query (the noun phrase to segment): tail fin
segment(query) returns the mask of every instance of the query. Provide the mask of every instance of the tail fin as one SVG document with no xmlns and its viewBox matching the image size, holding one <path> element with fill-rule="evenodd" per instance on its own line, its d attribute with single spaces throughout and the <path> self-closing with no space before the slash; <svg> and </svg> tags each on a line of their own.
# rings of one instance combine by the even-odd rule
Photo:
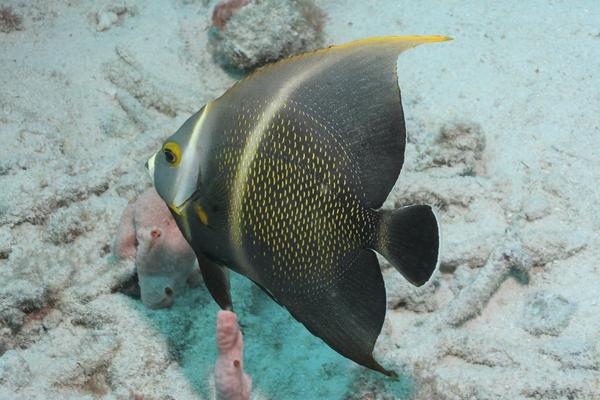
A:
<svg viewBox="0 0 600 400">
<path fill-rule="evenodd" d="M 374 249 L 384 256 L 406 279 L 416 286 L 420 286 L 427 282 L 437 267 L 439 254 L 439 231 L 437 217 L 429 205 L 413 205 L 390 211 L 382 211 L 377 237 Z"/>
</svg>

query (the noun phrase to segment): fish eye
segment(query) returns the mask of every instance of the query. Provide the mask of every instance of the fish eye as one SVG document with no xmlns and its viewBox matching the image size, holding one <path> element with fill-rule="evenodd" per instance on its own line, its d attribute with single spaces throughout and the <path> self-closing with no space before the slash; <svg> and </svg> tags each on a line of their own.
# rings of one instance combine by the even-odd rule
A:
<svg viewBox="0 0 600 400">
<path fill-rule="evenodd" d="M 164 152 L 166 160 L 171 164 L 174 164 L 176 161 L 176 157 L 174 153 L 169 149 L 165 149 Z"/>
<path fill-rule="evenodd" d="M 177 166 L 181 160 L 181 154 L 180 149 L 177 143 L 171 142 L 167 142 L 163 147 L 163 153 L 166 161 L 172 166 Z"/>
</svg>

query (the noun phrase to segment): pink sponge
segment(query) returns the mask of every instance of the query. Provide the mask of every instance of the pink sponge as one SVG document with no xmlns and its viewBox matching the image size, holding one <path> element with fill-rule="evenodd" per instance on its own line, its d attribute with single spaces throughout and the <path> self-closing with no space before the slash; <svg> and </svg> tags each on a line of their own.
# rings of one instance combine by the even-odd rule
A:
<svg viewBox="0 0 600 400">
<path fill-rule="evenodd" d="M 215 7 L 213 11 L 212 18 L 213 25 L 217 27 L 221 31 L 224 29 L 226 24 L 233 14 L 240 8 L 248 4 L 251 0 L 221 0 Z"/>
<path fill-rule="evenodd" d="M 219 400 L 245 400 L 249 399 L 252 386 L 252 379 L 243 371 L 243 337 L 239 327 L 235 313 L 223 310 L 218 312 L 217 319 L 217 339 L 218 355 L 215 367 L 215 376 L 216 398 Z"/>
<path fill-rule="evenodd" d="M 138 275 L 142 302 L 150 308 L 159 308 L 168 307 L 172 304 L 175 293 L 183 288 L 186 282 L 191 285 L 196 286 L 201 279 L 194 252 L 180 232 L 170 212 L 164 202 L 152 187 L 143 193 L 135 202 L 128 205 L 123 214 L 114 247 L 114 253 L 119 258 L 135 258 L 135 264 Z"/>
</svg>

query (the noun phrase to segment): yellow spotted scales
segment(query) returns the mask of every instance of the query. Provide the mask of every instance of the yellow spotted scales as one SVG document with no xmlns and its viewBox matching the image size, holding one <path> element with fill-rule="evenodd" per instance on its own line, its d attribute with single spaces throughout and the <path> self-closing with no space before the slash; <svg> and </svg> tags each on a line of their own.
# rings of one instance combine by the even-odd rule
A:
<svg viewBox="0 0 600 400">
<path fill-rule="evenodd" d="M 361 186 L 354 162 L 335 131 L 308 106 L 289 101 L 283 104 L 259 136 L 261 143 L 254 143 L 256 150 L 246 172 L 239 171 L 243 150 L 253 146 L 248 142 L 255 138 L 248 133 L 262 116 L 260 111 L 264 106 L 244 106 L 238 113 L 236 127 L 224 133 L 227 143 L 216 156 L 218 172 L 227 182 L 227 187 L 233 188 L 236 176 L 243 174 L 243 183 L 238 193 L 231 193 L 233 208 L 229 211 L 230 224 L 233 228 L 234 244 L 240 251 L 251 254 L 249 261 L 255 261 L 260 255 L 270 260 L 272 289 L 278 292 L 284 290 L 291 294 L 306 295 L 326 289 L 345 271 L 339 260 L 353 249 L 372 240 L 376 216 L 361 204 Z M 300 283 L 292 286 L 283 284 L 291 281 Z M 235 210 L 235 204 L 241 204 L 241 209 Z"/>
</svg>

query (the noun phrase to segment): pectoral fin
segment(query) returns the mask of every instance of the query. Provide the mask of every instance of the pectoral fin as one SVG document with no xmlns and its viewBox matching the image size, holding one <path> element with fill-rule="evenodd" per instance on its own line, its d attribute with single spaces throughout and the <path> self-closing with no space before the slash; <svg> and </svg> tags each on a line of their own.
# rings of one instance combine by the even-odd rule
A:
<svg viewBox="0 0 600 400">
<path fill-rule="evenodd" d="M 203 279 L 208 290 L 221 309 L 226 310 L 233 310 L 230 290 L 229 275 L 227 270 L 223 267 L 217 264 L 201 254 L 197 254 L 198 261 Z"/>
</svg>

